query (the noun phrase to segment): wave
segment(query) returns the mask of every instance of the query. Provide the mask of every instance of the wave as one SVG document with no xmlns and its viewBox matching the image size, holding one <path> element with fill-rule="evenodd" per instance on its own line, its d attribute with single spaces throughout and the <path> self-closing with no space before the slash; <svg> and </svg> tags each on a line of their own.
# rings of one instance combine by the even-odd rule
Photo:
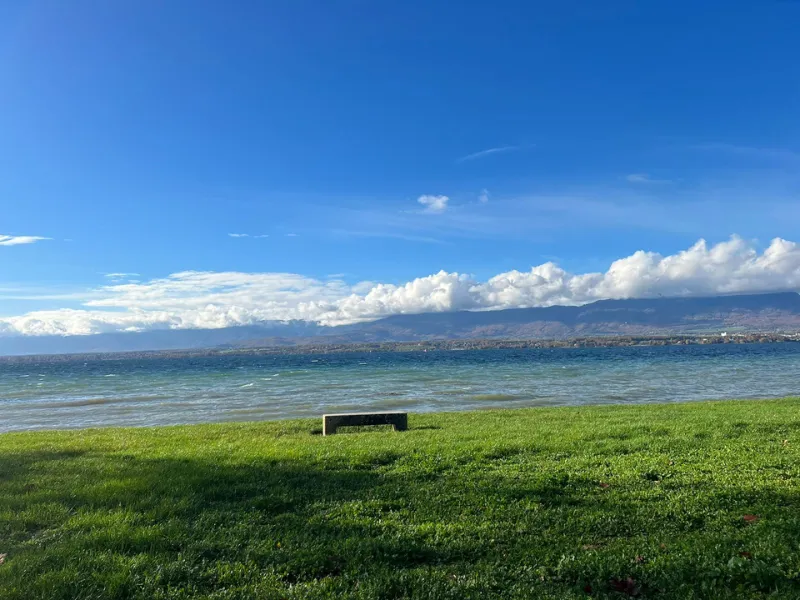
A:
<svg viewBox="0 0 800 600">
<path fill-rule="evenodd" d="M 471 387 L 464 387 L 464 388 L 437 390 L 435 392 L 436 395 L 455 396 L 465 396 L 471 389 Z"/>
<path fill-rule="evenodd" d="M 373 402 L 358 405 L 358 409 L 377 410 L 392 408 L 409 407 L 415 404 L 417 401 L 411 398 L 406 397 L 404 398 L 397 398 L 377 400 Z"/>
<path fill-rule="evenodd" d="M 36 409 L 47 409 L 70 408 L 89 406 L 113 404 L 126 403 L 149 402 L 160 400 L 168 399 L 170 396 L 154 396 L 142 396 L 90 398 L 85 398 L 55 402 L 36 402 L 27 404 L 27 408 Z"/>
<path fill-rule="evenodd" d="M 291 376 L 305 374 L 311 371 L 308 369 L 301 369 L 297 370 L 284 371 L 279 373 L 275 373 L 272 377 L 287 376 Z"/>
<path fill-rule="evenodd" d="M 512 394 L 495 393 L 493 394 L 480 394 L 468 396 L 468 400 L 483 402 L 497 402 L 519 400 L 527 399 L 529 396 L 525 396 Z"/>
</svg>

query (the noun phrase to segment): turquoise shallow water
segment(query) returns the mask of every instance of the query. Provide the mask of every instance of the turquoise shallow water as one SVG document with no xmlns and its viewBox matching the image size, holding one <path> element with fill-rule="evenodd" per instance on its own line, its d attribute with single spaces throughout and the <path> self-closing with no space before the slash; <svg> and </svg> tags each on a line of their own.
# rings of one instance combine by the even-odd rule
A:
<svg viewBox="0 0 800 600">
<path fill-rule="evenodd" d="M 731 398 L 759 398 L 800 395 L 800 343 L 771 344 L 575 349 L 453 351 L 398 353 L 349 353 L 318 355 L 188 357 L 176 358 L 149 357 L 114 360 L 75 360 L 55 362 L 0 363 L 0 431 L 108 426 L 143 426 L 208 422 L 245 421 L 317 416 L 326 412 L 358 410 L 452 411 L 487 408 L 615 403 L 639 403 Z"/>
</svg>

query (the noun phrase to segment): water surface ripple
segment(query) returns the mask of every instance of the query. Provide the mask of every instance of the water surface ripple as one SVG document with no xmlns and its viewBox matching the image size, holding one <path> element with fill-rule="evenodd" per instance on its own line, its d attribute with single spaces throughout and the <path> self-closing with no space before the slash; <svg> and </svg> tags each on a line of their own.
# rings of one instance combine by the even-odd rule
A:
<svg viewBox="0 0 800 600">
<path fill-rule="evenodd" d="M 768 344 L 569 349 L 346 353 L 318 355 L 231 355 L 204 357 L 140 357 L 115 360 L 74 360 L 54 362 L 0 363 L 0 431 L 108 426 L 144 426 L 209 422 L 242 421 L 318 416 L 326 412 L 360 410 L 448 411 L 508 407 L 574 405 L 604 403 L 645 403 L 730 398 L 766 398 L 800 394 L 800 343 Z"/>
</svg>

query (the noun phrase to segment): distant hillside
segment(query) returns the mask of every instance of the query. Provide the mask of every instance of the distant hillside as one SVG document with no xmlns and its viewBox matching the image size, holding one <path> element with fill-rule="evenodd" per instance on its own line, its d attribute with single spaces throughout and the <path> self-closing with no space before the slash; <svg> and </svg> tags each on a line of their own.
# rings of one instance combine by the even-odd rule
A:
<svg viewBox="0 0 800 600">
<path fill-rule="evenodd" d="M 697 298 L 674 298 L 605 300 L 581 306 L 561 306 L 476 312 L 431 313 L 411 315 L 396 315 L 369 323 L 329 328 L 320 331 L 313 341 L 318 342 L 323 338 L 331 343 L 493 338 L 516 339 L 543 339 L 614 335 L 668 335 L 727 331 L 756 332 L 800 331 L 800 294 L 790 292 L 785 293 Z M 252 347 L 271 344 L 269 339 L 255 339 L 235 345 Z"/>
<path fill-rule="evenodd" d="M 40 336 L 0 338 L 0 355 L 39 354 L 55 354 L 165 350 L 211 348 L 245 342 L 256 339 L 287 337 L 285 344 L 293 344 L 293 340 L 315 335 L 325 329 L 313 324 L 279 323 L 269 323 L 263 325 L 234 327 L 218 329 L 199 329 L 161 330 L 136 333 L 130 332 L 101 334 L 81 336 Z"/>
<path fill-rule="evenodd" d="M 334 327 L 326 327 L 301 322 L 277 323 L 209 330 L 168 330 L 139 333 L 122 333 L 67 337 L 49 336 L 0 339 L 0 354 L 50 354 L 92 352 L 109 352 L 236 347 L 281 346 L 309 343 L 338 343 L 490 338 L 521 339 L 543 339 L 614 335 L 662 335 L 716 332 L 800 332 L 800 294 L 788 292 L 784 293 L 697 298 L 671 298 L 616 300 L 605 300 L 578 307 L 563 306 L 476 312 L 431 313 L 393 316 L 367 323 Z"/>
</svg>

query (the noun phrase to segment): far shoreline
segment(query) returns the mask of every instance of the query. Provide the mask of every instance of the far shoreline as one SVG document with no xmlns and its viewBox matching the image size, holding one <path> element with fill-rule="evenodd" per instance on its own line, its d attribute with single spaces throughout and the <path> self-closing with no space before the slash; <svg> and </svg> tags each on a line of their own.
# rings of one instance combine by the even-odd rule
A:
<svg viewBox="0 0 800 600">
<path fill-rule="evenodd" d="M 745 333 L 724 333 L 709 334 L 633 336 L 601 336 L 542 339 L 448 339 L 382 342 L 320 343 L 298 341 L 292 344 L 248 347 L 222 347 L 187 349 L 139 351 L 8 355 L 0 356 L 0 364 L 36 363 L 41 362 L 69 362 L 75 360 L 117 360 L 155 358 L 178 358 L 234 356 L 317 355 L 345 353 L 454 351 L 479 350 L 516 350 L 569 348 L 576 349 L 599 348 L 683 346 L 733 344 L 762 344 L 800 342 L 800 332 L 784 333 L 765 332 Z"/>
</svg>

